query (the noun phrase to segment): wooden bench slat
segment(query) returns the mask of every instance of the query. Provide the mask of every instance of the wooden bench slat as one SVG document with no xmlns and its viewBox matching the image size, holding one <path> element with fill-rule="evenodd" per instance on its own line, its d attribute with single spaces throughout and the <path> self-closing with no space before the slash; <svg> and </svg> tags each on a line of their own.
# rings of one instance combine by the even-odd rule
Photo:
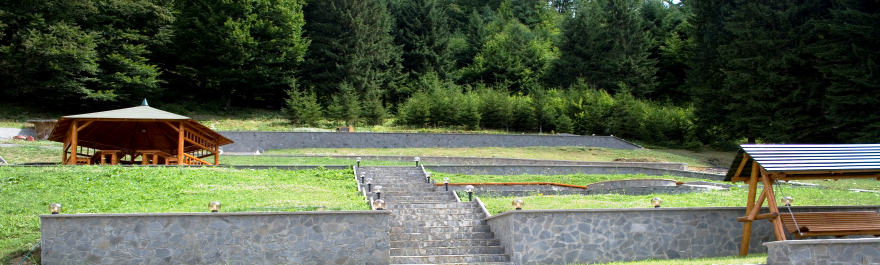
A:
<svg viewBox="0 0 880 265">
<path fill-rule="evenodd" d="M 781 220 L 787 231 L 791 233 L 798 233 L 798 229 L 795 225 L 795 221 L 801 229 L 800 235 L 796 235 L 798 238 L 806 236 L 834 236 L 857 235 L 880 235 L 880 213 L 869 211 L 860 211 L 858 212 L 824 212 L 792 213 L 780 213 Z M 791 219 L 794 214 L 794 220 Z"/>
</svg>

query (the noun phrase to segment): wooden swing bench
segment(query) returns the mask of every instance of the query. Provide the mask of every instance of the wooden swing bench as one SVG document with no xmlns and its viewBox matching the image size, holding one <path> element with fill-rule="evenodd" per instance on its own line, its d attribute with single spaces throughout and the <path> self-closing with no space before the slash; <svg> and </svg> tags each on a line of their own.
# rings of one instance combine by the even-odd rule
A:
<svg viewBox="0 0 880 265">
<path fill-rule="evenodd" d="M 773 186 L 777 181 L 835 179 L 880 179 L 880 144 L 839 144 L 817 145 L 766 145 L 744 144 L 737 154 L 724 180 L 734 182 L 742 181 L 749 184 L 749 192 L 746 204 L 746 215 L 736 220 L 744 223 L 740 254 L 744 256 L 748 254 L 753 221 L 768 219 L 773 225 L 775 236 L 778 241 L 786 241 L 786 232 L 793 234 L 795 238 L 801 239 L 805 237 L 824 236 L 842 237 L 852 235 L 867 235 L 880 236 L 880 214 L 875 211 L 811 212 L 799 212 L 781 211 L 777 204 Z M 770 213 L 758 214 L 765 200 Z M 763 190 L 759 193 L 758 182 L 763 183 Z"/>
<path fill-rule="evenodd" d="M 853 211 L 849 212 L 808 212 L 786 213 L 778 213 L 786 230 L 800 240 L 805 237 L 822 236 L 830 236 L 841 237 L 851 235 L 867 235 L 880 236 L 880 213 L 872 211 Z"/>
</svg>

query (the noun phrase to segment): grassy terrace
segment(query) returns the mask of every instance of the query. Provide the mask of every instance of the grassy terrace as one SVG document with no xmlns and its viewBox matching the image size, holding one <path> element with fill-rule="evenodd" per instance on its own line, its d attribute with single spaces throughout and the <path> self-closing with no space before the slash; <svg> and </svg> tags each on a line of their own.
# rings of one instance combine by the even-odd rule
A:
<svg viewBox="0 0 880 265">
<path fill-rule="evenodd" d="M 603 265 L 694 265 L 717 264 L 762 264 L 767 262 L 767 254 L 751 254 L 745 257 L 736 256 L 709 258 L 691 259 L 669 260 L 651 260 L 628 262 L 618 262 L 606 263 Z"/>
<path fill-rule="evenodd" d="M 500 157 L 511 158 L 561 160 L 590 161 L 664 162 L 686 163 L 692 167 L 707 167 L 712 166 L 706 161 L 717 161 L 716 157 L 723 157 L 729 155 L 731 160 L 734 154 L 719 152 L 697 153 L 688 151 L 676 150 L 672 152 L 645 149 L 637 150 L 621 150 L 605 148 L 577 147 L 532 147 L 516 148 L 487 147 L 483 148 L 402 148 L 394 149 L 372 148 L 355 149 L 347 148 L 314 148 L 271 150 L 263 153 L 269 155 L 397 155 L 422 156 Z M 60 143 L 45 141 L 28 142 L 22 141 L 7 141 L 0 141 L 0 144 L 7 144 L 28 145 L 21 147 L 0 147 L 0 155 L 10 163 L 47 162 L 60 162 L 60 149 L 42 147 L 60 147 Z M 335 165 L 347 165 L 354 164 L 354 160 L 342 159 L 328 159 L 313 160 L 309 158 L 284 158 L 262 157 L 221 156 L 221 164 L 268 164 Z M 398 163 L 375 160 L 376 161 L 364 161 L 362 165 L 403 165 Z"/>
<path fill-rule="evenodd" d="M 27 168 L 0 167 L 0 245 L 0 263 L 5 264 L 11 256 L 27 250 L 39 240 L 39 214 L 47 214 L 48 204 L 58 202 L 64 206 L 64 213 L 144 213 L 167 212 L 207 212 L 207 203 L 215 200 L 223 203 L 223 211 L 237 212 L 246 211 L 297 211 L 314 210 L 318 205 L 334 210 L 369 210 L 352 179 L 350 170 L 305 170 L 301 171 L 216 169 L 206 168 L 135 168 L 84 166 L 71 167 L 49 167 Z"/>
<path fill-rule="evenodd" d="M 637 196 L 612 194 L 604 195 L 556 195 L 517 197 L 480 197 L 491 214 L 512 210 L 510 204 L 513 199 L 520 198 L 524 200 L 526 209 L 573 209 L 596 208 L 651 208 L 650 199 L 658 196 L 662 198 L 664 207 L 742 207 L 748 195 L 748 190 L 733 187 L 728 191 L 717 191 L 687 194 L 665 195 L 651 195 Z M 777 196 L 791 196 L 796 199 L 794 205 L 805 206 L 852 205 L 880 205 L 880 194 L 847 191 L 852 188 L 876 190 L 880 191 L 880 184 L 877 180 L 854 179 L 846 179 L 838 181 L 813 181 L 822 185 L 830 183 L 825 189 L 807 188 L 794 188 L 788 185 L 779 185 L 774 188 Z M 647 178 L 663 178 L 681 181 L 705 180 L 671 176 L 660 177 L 641 175 L 587 175 L 581 174 L 549 176 L 536 175 L 502 176 L 481 175 L 476 176 L 433 173 L 434 179 L 450 178 L 450 183 L 525 182 L 553 182 L 585 186 L 590 183 L 611 180 Z M 467 196 L 464 192 L 459 194 L 465 201 Z"/>
<path fill-rule="evenodd" d="M 310 148 L 275 150 L 269 150 L 264 154 L 291 155 L 396 155 L 419 156 L 453 156 L 476 157 L 494 157 L 536 159 L 587 161 L 613 161 L 638 162 L 673 162 L 686 163 L 690 166 L 703 167 L 712 166 L 699 157 L 686 155 L 686 153 L 676 154 L 662 151 L 645 149 L 635 150 L 622 150 L 606 148 L 588 147 L 533 147 L 511 148 L 495 147 L 473 148 L 347 148 Z M 730 153 L 731 161 L 734 155 Z"/>
</svg>

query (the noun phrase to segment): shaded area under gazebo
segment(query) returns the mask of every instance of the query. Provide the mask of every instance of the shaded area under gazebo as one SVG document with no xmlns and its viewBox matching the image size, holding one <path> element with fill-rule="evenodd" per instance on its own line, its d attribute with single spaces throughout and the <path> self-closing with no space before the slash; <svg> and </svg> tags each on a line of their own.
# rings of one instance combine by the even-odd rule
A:
<svg viewBox="0 0 880 265">
<path fill-rule="evenodd" d="M 219 165 L 219 147 L 234 142 L 189 118 L 143 105 L 129 108 L 61 117 L 47 140 L 63 143 L 62 164 L 70 165 L 101 164 L 204 165 Z"/>
<path fill-rule="evenodd" d="M 742 181 L 748 183 L 749 187 L 745 216 L 740 217 L 736 220 L 744 223 L 740 254 L 744 256 L 748 254 L 752 223 L 767 218 L 773 225 L 777 241 L 786 241 L 786 233 L 792 233 L 795 238 L 822 236 L 831 236 L 840 237 L 852 235 L 880 236 L 880 215 L 875 211 L 837 212 L 794 212 L 789 205 L 783 205 L 787 211 L 780 213 L 773 187 L 777 181 L 833 179 L 880 179 L 880 144 L 807 144 L 769 145 L 743 144 L 735 158 L 724 180 L 734 182 Z M 770 213 L 758 214 L 766 201 Z M 762 191 L 758 192 L 760 182 Z"/>
</svg>

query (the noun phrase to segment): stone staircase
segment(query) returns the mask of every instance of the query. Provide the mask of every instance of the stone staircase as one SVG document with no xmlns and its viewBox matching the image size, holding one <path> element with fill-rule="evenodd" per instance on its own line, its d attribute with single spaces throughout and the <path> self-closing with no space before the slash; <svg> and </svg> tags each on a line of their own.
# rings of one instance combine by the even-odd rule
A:
<svg viewBox="0 0 880 265">
<path fill-rule="evenodd" d="M 357 174 L 373 179 L 373 186 L 379 185 L 384 186 L 380 197 L 386 201 L 386 208 L 393 211 L 390 227 L 391 264 L 464 264 L 468 263 L 491 264 L 511 264 L 509 257 L 484 220 L 485 215 L 477 203 L 465 202 L 458 202 L 452 191 L 446 192 L 441 189 L 435 190 L 433 185 L 426 182 L 424 173 L 420 167 L 360 167 Z M 375 193 L 367 193 L 370 197 L 375 198 Z M 367 185 L 361 184 L 365 190 Z"/>
</svg>

